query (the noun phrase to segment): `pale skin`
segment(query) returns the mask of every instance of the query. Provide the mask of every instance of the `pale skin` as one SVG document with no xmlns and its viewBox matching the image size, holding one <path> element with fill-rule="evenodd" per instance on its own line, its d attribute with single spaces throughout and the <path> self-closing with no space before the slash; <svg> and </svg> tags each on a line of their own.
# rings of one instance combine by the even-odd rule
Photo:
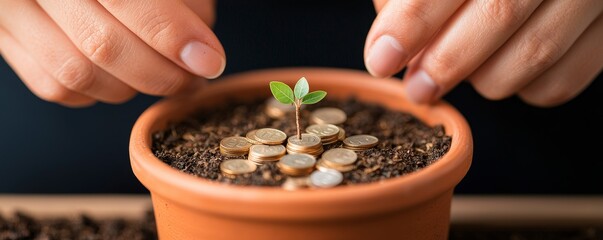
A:
<svg viewBox="0 0 603 240">
<path fill-rule="evenodd" d="M 442 97 L 462 81 L 468 81 L 485 98 L 497 100 L 516 95 L 529 104 L 544 107 L 554 106 L 567 102 L 582 92 L 603 69 L 603 0 L 507 0 L 453 0 L 443 1 L 421 0 L 374 0 L 378 14 L 367 36 L 364 53 L 366 68 L 375 77 L 389 77 L 407 67 L 405 96 L 418 103 L 430 103 Z M 96 102 L 119 103 L 127 101 L 137 93 L 165 96 L 193 89 L 222 73 L 226 64 L 225 50 L 210 28 L 214 20 L 214 2 L 210 0 L 137 1 L 81 0 L 55 1 L 49 0 L 27 1 L 0 0 L 0 52 L 30 90 L 42 99 L 73 107 L 88 106 Z"/>
</svg>

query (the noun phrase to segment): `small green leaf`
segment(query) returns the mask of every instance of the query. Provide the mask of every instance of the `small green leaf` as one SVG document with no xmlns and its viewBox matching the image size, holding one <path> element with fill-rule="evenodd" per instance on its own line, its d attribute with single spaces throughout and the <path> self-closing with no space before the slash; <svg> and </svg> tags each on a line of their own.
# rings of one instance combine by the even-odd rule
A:
<svg viewBox="0 0 603 240">
<path fill-rule="evenodd" d="M 293 92 L 289 86 L 281 82 L 275 81 L 271 81 L 270 84 L 270 89 L 274 97 L 280 102 L 284 104 L 290 104 L 294 102 L 294 97 Z"/>
<path fill-rule="evenodd" d="M 309 91 L 309 85 L 305 77 L 301 77 L 297 82 L 294 88 L 294 93 L 296 98 L 299 99 L 303 99 L 303 98 Z"/>
<path fill-rule="evenodd" d="M 320 91 L 315 91 L 308 94 L 303 97 L 302 104 L 314 104 L 322 100 L 327 94 L 327 92 L 319 90 Z"/>
</svg>

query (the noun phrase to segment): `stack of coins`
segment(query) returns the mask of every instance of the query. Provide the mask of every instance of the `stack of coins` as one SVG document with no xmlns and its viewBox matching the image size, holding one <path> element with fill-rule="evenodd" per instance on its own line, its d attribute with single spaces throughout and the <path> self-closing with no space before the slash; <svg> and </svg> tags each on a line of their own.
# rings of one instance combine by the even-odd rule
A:
<svg viewBox="0 0 603 240">
<path fill-rule="evenodd" d="M 338 135 L 338 139 L 339 141 L 343 141 L 346 137 L 346 132 L 343 128 L 339 127 L 339 131 L 340 130 Z"/>
<path fill-rule="evenodd" d="M 322 143 L 320 137 L 314 134 L 307 133 L 303 133 L 301 139 L 298 139 L 297 135 L 292 136 L 288 138 L 287 151 L 290 154 L 303 153 L 311 155 L 317 158 L 324 151 Z"/>
<path fill-rule="evenodd" d="M 340 128 L 332 124 L 315 124 L 307 127 L 306 130 L 307 133 L 311 133 L 316 135 L 320 137 L 321 139 L 322 144 L 325 145 L 331 144 L 336 142 L 339 140 Z"/>
<path fill-rule="evenodd" d="M 316 160 L 314 156 L 307 154 L 289 154 L 282 157 L 278 163 L 278 166 L 281 172 L 287 175 L 292 176 L 302 176 L 310 174 L 314 170 L 314 166 L 316 162 Z"/>
<path fill-rule="evenodd" d="M 282 145 L 276 145 L 272 146 L 266 145 L 252 145 L 249 150 L 248 160 L 258 165 L 261 165 L 267 162 L 274 162 L 280 160 L 286 153 L 286 148 Z"/>
<path fill-rule="evenodd" d="M 275 119 L 279 119 L 284 118 L 287 114 L 287 113 L 296 111 L 295 110 L 295 106 L 292 104 L 284 104 L 280 102 L 274 98 L 269 98 L 266 103 L 265 112 L 268 116 Z"/>
<path fill-rule="evenodd" d="M 317 167 L 319 170 L 330 169 L 334 169 L 340 172 L 347 172 L 355 169 L 355 163 L 357 159 L 357 154 L 353 151 L 348 149 L 340 148 L 335 148 L 327 151 L 322 154 L 322 159 L 317 163 Z"/>
<path fill-rule="evenodd" d="M 283 132 L 277 129 L 271 128 L 263 128 L 257 130 L 252 137 L 258 142 L 269 145 L 279 145 L 283 143 L 287 138 L 287 135 Z"/>
<path fill-rule="evenodd" d="M 337 108 L 320 108 L 315 110 L 311 113 L 310 120 L 311 122 L 317 124 L 331 124 L 338 125 L 344 123 L 347 119 L 347 115 L 341 110 Z"/>
<path fill-rule="evenodd" d="M 257 166 L 249 161 L 245 159 L 234 159 L 230 160 L 227 160 L 223 161 L 220 165 L 220 169 L 223 175 L 232 178 L 236 177 L 236 175 L 254 172 L 257 168 Z"/>
<path fill-rule="evenodd" d="M 225 156 L 230 157 L 237 156 L 241 156 L 247 154 L 252 144 L 251 143 L 247 141 L 247 139 L 243 137 L 239 137 L 235 136 L 236 137 L 229 137 L 225 138 L 220 141 L 220 153 Z"/>
<path fill-rule="evenodd" d="M 377 145 L 379 141 L 376 137 L 369 135 L 356 135 L 344 139 L 343 142 L 345 148 L 350 149 L 356 151 L 361 151 L 366 150 L 373 147 Z"/>
<path fill-rule="evenodd" d="M 340 184 L 343 180 L 343 176 L 341 172 L 331 169 L 327 169 L 323 170 L 318 170 L 313 172 L 310 176 L 310 182 L 311 186 L 319 188 L 329 188 L 334 187 Z"/>
</svg>

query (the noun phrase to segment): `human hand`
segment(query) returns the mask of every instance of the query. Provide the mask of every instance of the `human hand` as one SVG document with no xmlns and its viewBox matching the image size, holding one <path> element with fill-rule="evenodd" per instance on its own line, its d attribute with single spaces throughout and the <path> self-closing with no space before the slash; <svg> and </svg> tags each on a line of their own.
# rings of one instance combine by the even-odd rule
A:
<svg viewBox="0 0 603 240">
<path fill-rule="evenodd" d="M 390 76 L 400 71 L 404 66 L 408 66 L 404 79 L 407 83 L 407 96 L 416 102 L 424 103 L 439 99 L 466 78 L 480 94 L 489 99 L 498 100 L 516 94 L 527 103 L 538 106 L 555 106 L 570 100 L 586 88 L 603 68 L 603 0 L 564 1 L 522 0 L 501 1 L 493 0 L 458 0 L 442 1 L 420 0 L 374 0 L 378 14 L 367 37 L 365 48 L 365 63 L 370 73 L 379 77 Z"/>
<path fill-rule="evenodd" d="M 197 84 L 201 84 L 204 80 L 194 79 L 195 75 L 207 78 L 215 78 L 221 74 L 225 65 L 225 54 L 220 42 L 209 27 L 214 21 L 214 0 L 166 1 L 112 1 L 104 0 L 64 1 L 40 0 L 36 1 L 0 1 L 0 52 L 31 91 L 42 99 L 73 107 L 90 105 L 96 102 L 119 103 L 129 100 L 138 92 L 154 95 L 170 95 Z"/>
</svg>

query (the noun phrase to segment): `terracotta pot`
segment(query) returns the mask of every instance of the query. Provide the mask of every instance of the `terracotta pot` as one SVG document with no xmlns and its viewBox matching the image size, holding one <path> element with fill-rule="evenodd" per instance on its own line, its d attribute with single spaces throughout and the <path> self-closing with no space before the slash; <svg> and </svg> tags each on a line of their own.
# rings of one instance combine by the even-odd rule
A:
<svg viewBox="0 0 603 240">
<path fill-rule="evenodd" d="M 472 157 L 472 139 L 469 126 L 460 113 L 451 106 L 443 102 L 432 105 L 415 105 L 406 100 L 402 90 L 404 84 L 395 79 L 375 79 L 361 71 L 313 68 L 295 68 L 258 71 L 228 76 L 211 84 L 193 96 L 166 99 L 155 104 L 143 113 L 133 127 L 130 143 L 130 155 L 132 168 L 137 178 L 150 190 L 159 233 L 161 239 L 360 239 L 446 239 L 448 234 L 451 199 L 454 187 L 459 183 L 469 169 Z M 248 187 L 228 185 L 210 181 L 179 172 L 156 158 L 150 150 L 152 133 L 165 128 L 168 123 L 175 122 L 200 108 L 210 108 L 216 104 L 223 104 L 228 99 L 249 99 L 270 96 L 268 81 L 277 80 L 293 85 L 303 75 L 310 81 L 312 89 L 327 90 L 329 99 L 340 99 L 353 95 L 362 101 L 378 103 L 393 109 L 410 112 L 430 125 L 443 124 L 447 133 L 453 137 L 450 151 L 438 161 L 423 169 L 408 175 L 375 183 L 316 190 L 302 190 L 289 192 L 276 187 Z"/>
</svg>

